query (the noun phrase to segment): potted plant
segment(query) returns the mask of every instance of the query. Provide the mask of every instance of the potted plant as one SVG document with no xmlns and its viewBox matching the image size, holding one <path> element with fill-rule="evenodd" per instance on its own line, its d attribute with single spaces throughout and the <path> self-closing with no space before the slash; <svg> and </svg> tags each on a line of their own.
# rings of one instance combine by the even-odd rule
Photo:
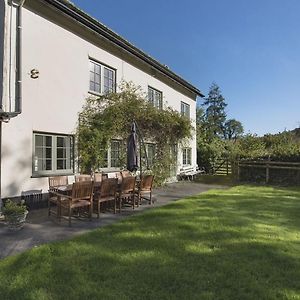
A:
<svg viewBox="0 0 300 300">
<path fill-rule="evenodd" d="M 3 206 L 3 213 L 7 222 L 8 226 L 9 229 L 14 230 L 18 230 L 22 228 L 23 228 L 28 212 L 27 208 L 23 200 L 21 203 L 17 203 L 10 200 L 6 200 L 4 208 Z"/>
</svg>

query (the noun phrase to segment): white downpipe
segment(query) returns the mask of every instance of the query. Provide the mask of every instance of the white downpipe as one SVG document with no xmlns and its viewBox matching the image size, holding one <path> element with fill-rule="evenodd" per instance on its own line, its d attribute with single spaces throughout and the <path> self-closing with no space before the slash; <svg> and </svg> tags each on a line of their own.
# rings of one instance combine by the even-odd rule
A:
<svg viewBox="0 0 300 300">
<path fill-rule="evenodd" d="M 18 81 L 18 91 L 22 92 L 21 89 L 22 81 L 17 78 L 17 74 L 21 75 L 22 66 L 21 53 L 22 49 L 20 43 L 21 45 L 21 31 L 22 25 L 20 21 L 22 20 L 21 15 L 21 9 L 24 4 L 25 0 L 11 0 L 10 5 L 11 5 L 10 10 L 10 22 L 9 27 L 10 25 L 9 32 L 10 36 L 9 47 L 9 101 L 9 113 L 12 109 L 12 97 L 13 99 L 12 90 L 12 75 L 14 71 L 16 76 L 15 76 Z M 18 23 L 16 29 L 16 48 L 15 50 L 18 57 L 16 64 L 16 68 L 17 69 L 13 70 L 13 63 L 12 50 L 13 44 L 12 40 L 13 36 L 13 24 L 12 20 L 13 12 L 13 6 L 16 6 L 19 16 L 16 15 L 16 23 Z M 2 188 L 1 190 L 2 184 L 2 124 L 3 120 L 0 120 L 0 218 L 2 214 Z M 16 97 L 21 97 L 21 95 L 15 95 L 15 101 L 22 101 L 22 99 L 16 99 Z M 17 40 L 18 34 L 20 41 Z M 22 111 L 20 110 L 19 114 Z M 19 106 L 20 108 L 20 103 Z"/>
<path fill-rule="evenodd" d="M 12 108 L 13 96 L 12 90 L 13 74 L 17 72 L 17 71 L 14 67 L 13 60 L 14 60 L 12 48 L 13 48 L 13 10 L 15 6 L 17 9 L 21 9 L 24 4 L 26 0 L 11 0 L 10 3 L 10 16 L 9 41 L 9 98 L 9 112 L 12 112 Z M 16 36 L 17 34 L 17 29 L 22 28 L 22 24 L 17 24 L 16 31 Z M 16 49 L 15 48 L 16 52 L 18 51 L 17 47 Z M 17 16 L 16 18 L 16 23 L 17 21 Z M 15 79 L 17 80 L 16 76 Z M 21 49 L 18 50 L 21 51 Z M 18 55 L 18 53 L 15 54 Z M 15 97 L 17 96 L 16 94 Z M 16 98 L 15 101 L 17 100 Z"/>
<path fill-rule="evenodd" d="M 11 2 L 10 9 L 10 16 L 9 41 L 9 83 L 8 87 L 9 91 L 9 104 L 8 102 L 9 108 L 9 112 L 11 112 L 12 108 L 12 81 L 13 67 L 12 48 L 12 36 L 13 26 L 12 22 L 13 14 L 13 5 Z"/>
</svg>

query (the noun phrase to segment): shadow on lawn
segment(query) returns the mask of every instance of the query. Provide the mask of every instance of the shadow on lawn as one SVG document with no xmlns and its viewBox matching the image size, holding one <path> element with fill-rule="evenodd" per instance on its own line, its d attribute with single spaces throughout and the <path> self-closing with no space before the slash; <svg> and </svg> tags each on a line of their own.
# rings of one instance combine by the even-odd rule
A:
<svg viewBox="0 0 300 300">
<path fill-rule="evenodd" d="M 272 194 L 270 190 L 263 190 L 255 199 L 251 193 L 255 191 L 248 187 L 242 196 L 235 189 L 216 194 L 212 193 L 190 198 L 128 219 L 109 227 L 102 228 L 67 242 L 49 244 L 6 260 L 0 271 L 0 299 L 7 299 L 54 299 L 101 299 L 263 299 L 288 299 L 300 294 L 299 285 L 300 276 L 299 239 L 292 235 L 299 224 L 299 201 L 289 197 L 299 196 L 299 192 L 292 195 L 280 190 L 273 191 L 273 201 L 269 198 Z M 282 220 L 286 222 L 283 227 Z"/>
</svg>

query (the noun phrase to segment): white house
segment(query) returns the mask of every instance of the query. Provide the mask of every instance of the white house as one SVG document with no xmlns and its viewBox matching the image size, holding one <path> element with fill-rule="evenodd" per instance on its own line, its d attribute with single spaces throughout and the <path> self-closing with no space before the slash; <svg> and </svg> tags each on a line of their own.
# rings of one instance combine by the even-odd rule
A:
<svg viewBox="0 0 300 300">
<path fill-rule="evenodd" d="M 115 88 L 121 80 L 132 81 L 148 93 L 154 104 L 161 108 L 168 105 L 189 116 L 194 124 L 196 116 L 196 98 L 203 95 L 199 90 L 169 69 L 134 46 L 114 32 L 67 1 L 57 0 L 0 0 L 0 76 L 2 84 L 0 88 L 1 148 L 1 193 L 3 198 L 17 196 L 23 191 L 37 189 L 48 190 L 48 176 L 63 174 L 71 175 L 76 173 L 73 160 L 74 136 L 78 115 L 86 98 L 91 94 L 99 94 Z M 186 148 L 178 150 L 178 170 L 183 165 L 196 165 L 196 141 L 195 136 Z M 108 167 L 113 168 L 112 158 L 112 153 L 109 157 Z"/>
</svg>

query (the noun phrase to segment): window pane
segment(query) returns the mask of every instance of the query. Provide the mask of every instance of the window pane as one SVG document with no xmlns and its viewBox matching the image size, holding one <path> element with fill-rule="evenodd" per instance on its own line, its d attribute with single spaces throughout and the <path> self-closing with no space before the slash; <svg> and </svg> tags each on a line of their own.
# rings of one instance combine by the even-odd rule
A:
<svg viewBox="0 0 300 300">
<path fill-rule="evenodd" d="M 184 148 L 183 151 L 183 165 L 191 165 L 191 148 Z"/>
<path fill-rule="evenodd" d="M 104 68 L 104 93 L 114 92 L 114 71 L 110 69 L 106 68 Z"/>
<path fill-rule="evenodd" d="M 43 136 L 39 135 L 36 135 L 35 138 L 35 145 L 38 146 L 43 146 Z"/>
<path fill-rule="evenodd" d="M 46 157 L 47 158 L 49 159 L 50 158 L 51 160 L 52 156 L 52 148 L 47 148 L 45 149 Z"/>
<path fill-rule="evenodd" d="M 46 170 L 52 170 L 52 160 L 48 159 L 46 161 Z"/>
<path fill-rule="evenodd" d="M 185 117 L 190 118 L 190 105 L 186 103 L 182 102 L 181 103 L 181 115 L 183 116 L 187 116 Z"/>
<path fill-rule="evenodd" d="M 155 145 L 153 144 L 146 144 L 146 149 L 147 153 L 148 163 L 150 167 L 153 166 L 155 157 Z"/>
<path fill-rule="evenodd" d="M 90 88 L 89 86 L 90 91 L 95 91 L 95 86 L 94 82 L 90 81 Z"/>
<path fill-rule="evenodd" d="M 190 166 L 191 164 L 191 150 L 189 147 L 188 151 L 187 155 L 188 154 L 187 156 L 188 160 L 187 162 Z"/>
<path fill-rule="evenodd" d="M 57 158 L 65 158 L 66 156 L 66 150 L 62 148 L 58 149 L 57 150 Z"/>
<path fill-rule="evenodd" d="M 66 161 L 62 159 L 58 159 L 57 162 L 57 168 L 58 170 L 62 170 L 66 169 Z"/>
<path fill-rule="evenodd" d="M 57 147 L 64 147 L 65 146 L 65 142 L 64 144 L 65 141 L 65 138 L 63 137 L 57 137 Z"/>
<path fill-rule="evenodd" d="M 91 72 L 90 73 L 90 81 L 94 82 L 95 80 L 95 73 Z"/>
<path fill-rule="evenodd" d="M 50 136 L 46 136 L 46 146 L 48 147 L 52 147 L 52 137 Z"/>
<path fill-rule="evenodd" d="M 109 70 L 106 68 L 104 68 L 104 77 L 107 77 L 108 79 L 109 74 Z"/>
<path fill-rule="evenodd" d="M 100 93 L 100 84 L 96 84 L 96 82 L 94 86 L 94 91 L 98 93 Z"/>
<path fill-rule="evenodd" d="M 112 141 L 111 144 L 111 167 L 119 167 L 120 165 L 120 141 Z"/>
<path fill-rule="evenodd" d="M 71 169 L 72 167 L 72 163 L 71 159 L 66 159 L 65 162 L 65 169 Z"/>
<path fill-rule="evenodd" d="M 44 170 L 43 165 L 43 160 L 39 159 L 37 161 L 37 165 L 35 165 L 35 171 Z"/>
<path fill-rule="evenodd" d="M 36 146 L 35 155 L 36 156 L 39 158 L 43 158 L 45 156 L 43 155 L 44 149 L 40 147 L 41 148 L 37 148 Z"/>
<path fill-rule="evenodd" d="M 95 92 L 100 93 L 101 75 L 101 66 L 98 64 L 92 61 L 90 61 L 90 80 L 89 87 L 90 91 L 94 91 Z"/>
<path fill-rule="evenodd" d="M 91 60 L 89 64 L 90 64 L 90 71 L 94 73 L 95 71 L 95 65 Z"/>
<path fill-rule="evenodd" d="M 99 75 L 100 73 L 100 65 L 96 64 L 95 65 L 95 73 Z"/>
</svg>

